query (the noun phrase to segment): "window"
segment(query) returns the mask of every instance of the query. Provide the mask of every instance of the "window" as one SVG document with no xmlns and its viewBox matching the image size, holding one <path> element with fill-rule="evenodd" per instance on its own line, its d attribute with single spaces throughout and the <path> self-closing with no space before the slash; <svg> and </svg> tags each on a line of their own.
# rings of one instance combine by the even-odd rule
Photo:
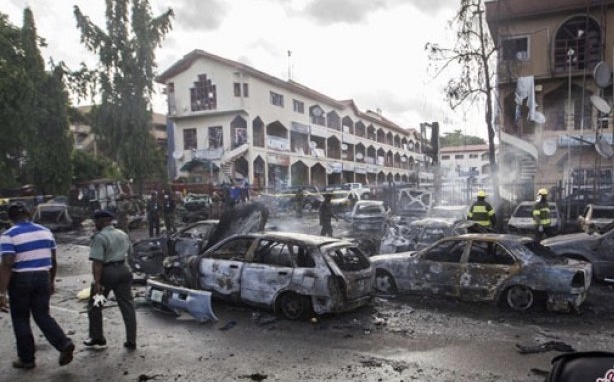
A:
<svg viewBox="0 0 614 382">
<path fill-rule="evenodd" d="M 209 127 L 208 131 L 209 135 L 209 148 L 216 148 L 223 147 L 223 135 L 222 126 L 215 126 L 213 127 Z"/>
<path fill-rule="evenodd" d="M 448 160 L 450 159 L 450 155 L 442 155 L 442 160 Z"/>
<path fill-rule="evenodd" d="M 523 37 L 508 38 L 504 39 L 501 44 L 501 55 L 502 61 L 529 61 L 529 40 L 527 36 Z"/>
<path fill-rule="evenodd" d="M 284 102 L 283 95 L 271 91 L 270 94 L 270 102 L 271 104 L 277 106 L 282 107 L 284 106 Z"/>
<path fill-rule="evenodd" d="M 191 103 L 191 111 L 212 110 L 217 108 L 216 93 L 216 86 L 212 84 L 212 81 L 203 74 L 198 75 L 198 81 L 194 82 L 194 87 L 190 89 Z"/>
<path fill-rule="evenodd" d="M 192 128 L 188 129 L 184 129 L 183 132 L 184 150 L 188 150 L 197 149 L 197 133 L 195 128 Z"/>
<path fill-rule="evenodd" d="M 241 83 L 235 82 L 233 85 L 234 96 L 237 97 L 248 97 L 248 85 L 247 83 L 243 83 L 241 87 Z M 241 89 L 243 90 L 242 95 L 241 93 Z"/>
<path fill-rule="evenodd" d="M 440 262 L 459 263 L 466 245 L 466 241 L 462 240 L 459 241 L 455 240 L 447 240 L 436 245 L 423 255 L 423 259 L 433 261 Z"/>
<path fill-rule="evenodd" d="M 356 271 L 366 269 L 370 266 L 369 260 L 367 258 L 358 248 L 352 247 L 343 247 L 339 248 L 336 248 L 327 252 L 327 253 L 334 261 L 341 271 Z"/>
<path fill-rule="evenodd" d="M 602 39 L 601 32 L 601 28 L 594 18 L 582 15 L 573 17 L 564 23 L 555 34 L 554 45 L 554 68 L 555 72 L 566 72 L 569 70 L 593 70 L 596 64 L 602 60 L 601 49 Z"/>
<path fill-rule="evenodd" d="M 476 159 L 480 156 L 477 154 L 469 154 L 469 158 L 472 159 Z"/>
<path fill-rule="evenodd" d="M 230 241 L 223 244 L 219 247 L 211 252 L 210 257 L 214 259 L 234 260 L 239 261 L 243 261 L 253 241 L 252 238 L 241 237 Z"/>
<path fill-rule="evenodd" d="M 256 251 L 255 252 L 253 261 L 257 263 L 270 265 L 284 267 L 292 267 L 291 256 L 290 249 L 286 243 L 269 241 L 270 240 L 261 240 Z"/>
<path fill-rule="evenodd" d="M 326 120 L 324 111 L 320 106 L 316 105 L 311 107 L 310 108 L 310 121 L 314 124 L 322 126 L 326 126 Z"/>
<path fill-rule="evenodd" d="M 464 155 L 462 154 L 456 154 L 455 157 L 455 159 L 464 159 Z"/>
<path fill-rule="evenodd" d="M 489 264 L 510 265 L 514 264 L 514 260 L 505 249 L 498 244 L 492 242 L 482 241 L 475 241 L 472 243 L 468 263 Z"/>
<path fill-rule="evenodd" d="M 304 103 L 295 99 L 293 101 L 293 111 L 299 113 L 304 114 Z"/>
</svg>

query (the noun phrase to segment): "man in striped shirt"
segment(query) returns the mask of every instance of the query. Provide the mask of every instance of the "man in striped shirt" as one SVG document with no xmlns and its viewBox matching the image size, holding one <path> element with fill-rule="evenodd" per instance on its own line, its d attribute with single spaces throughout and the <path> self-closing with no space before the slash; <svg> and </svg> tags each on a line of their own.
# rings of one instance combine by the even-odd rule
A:
<svg viewBox="0 0 614 382">
<path fill-rule="evenodd" d="M 55 240 L 49 229 L 29 221 L 29 214 L 24 204 L 14 204 L 8 207 L 8 217 L 15 224 L 0 236 L 0 309 L 6 309 L 8 292 L 12 322 L 17 345 L 18 359 L 12 363 L 14 368 L 31 369 L 35 367 L 35 345 L 30 323 L 30 313 L 46 338 L 60 353 L 59 361 L 60 367 L 72 362 L 75 346 L 50 314 L 50 296 L 55 292 L 56 254 Z"/>
</svg>

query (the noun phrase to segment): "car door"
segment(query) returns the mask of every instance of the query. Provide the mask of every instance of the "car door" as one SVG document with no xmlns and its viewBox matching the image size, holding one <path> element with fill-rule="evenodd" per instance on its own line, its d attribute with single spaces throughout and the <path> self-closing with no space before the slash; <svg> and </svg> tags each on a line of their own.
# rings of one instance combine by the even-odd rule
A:
<svg viewBox="0 0 614 382">
<path fill-rule="evenodd" d="M 491 300 L 495 297 L 500 285 L 512 276 L 516 274 L 520 271 L 520 266 L 508 251 L 504 247 L 497 243 L 492 241 L 478 240 L 472 240 L 468 254 L 463 261 L 463 270 L 459 278 L 460 286 L 461 298 L 469 301 L 484 300 Z"/>
<path fill-rule="evenodd" d="M 197 255 L 203 247 L 203 243 L 206 241 L 216 225 L 214 222 L 200 222 L 181 231 L 176 237 L 173 244 L 173 249 L 171 254 L 175 256 L 185 257 L 195 255 Z"/>
<path fill-rule="evenodd" d="M 241 276 L 246 257 L 252 245 L 257 240 L 253 237 L 237 236 L 228 239 L 217 245 L 207 252 L 206 256 L 200 259 L 198 266 L 199 278 L 199 284 L 202 289 L 211 291 L 220 296 L 235 300 L 240 300 L 241 284 Z"/>
<path fill-rule="evenodd" d="M 461 259 L 466 248 L 468 240 L 456 239 L 450 239 L 441 241 L 419 253 L 416 259 L 412 260 L 410 266 L 410 274 L 406 277 L 407 285 L 399 285 L 399 289 L 404 289 L 415 290 L 427 293 L 455 296 L 459 296 L 459 280 L 461 269 Z M 403 281 L 398 280 L 400 284 Z"/>
<path fill-rule="evenodd" d="M 595 277 L 599 279 L 603 278 L 607 280 L 614 280 L 614 251 L 611 250 L 614 248 L 614 228 L 610 228 L 608 231 L 604 232 L 602 236 L 599 240 L 599 244 L 597 248 L 597 254 L 592 256 L 593 258 L 589 258 L 593 266 Z"/>
<path fill-rule="evenodd" d="M 271 305 L 279 292 L 287 288 L 292 280 L 293 270 L 292 258 L 293 244 L 282 241 L 261 239 L 257 244 L 254 251 L 252 261 L 244 264 L 241 279 L 241 297 L 244 301 L 258 304 Z"/>
</svg>

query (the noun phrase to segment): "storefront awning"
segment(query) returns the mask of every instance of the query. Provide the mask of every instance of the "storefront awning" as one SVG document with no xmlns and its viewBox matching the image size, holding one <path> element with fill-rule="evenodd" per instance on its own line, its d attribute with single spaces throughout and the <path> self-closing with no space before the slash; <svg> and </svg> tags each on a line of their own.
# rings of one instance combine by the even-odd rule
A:
<svg viewBox="0 0 614 382">
<path fill-rule="evenodd" d="M 183 164 L 183 165 L 180 169 L 180 171 L 185 171 L 189 172 L 194 170 L 193 169 L 200 166 L 204 168 L 203 169 L 207 170 L 218 171 L 219 167 L 213 162 L 209 160 L 205 159 L 193 159 Z"/>
</svg>

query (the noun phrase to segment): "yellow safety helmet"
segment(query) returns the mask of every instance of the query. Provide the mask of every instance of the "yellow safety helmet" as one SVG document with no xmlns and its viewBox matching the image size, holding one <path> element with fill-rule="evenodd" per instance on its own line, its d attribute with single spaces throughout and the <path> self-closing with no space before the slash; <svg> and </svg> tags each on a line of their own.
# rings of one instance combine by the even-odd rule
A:
<svg viewBox="0 0 614 382">
<path fill-rule="evenodd" d="M 477 193 L 477 197 L 486 197 L 486 192 L 483 190 L 479 190 Z"/>
<path fill-rule="evenodd" d="M 540 189 L 539 188 L 538 195 L 541 196 L 547 196 L 548 194 L 548 190 L 544 188 Z"/>
</svg>

